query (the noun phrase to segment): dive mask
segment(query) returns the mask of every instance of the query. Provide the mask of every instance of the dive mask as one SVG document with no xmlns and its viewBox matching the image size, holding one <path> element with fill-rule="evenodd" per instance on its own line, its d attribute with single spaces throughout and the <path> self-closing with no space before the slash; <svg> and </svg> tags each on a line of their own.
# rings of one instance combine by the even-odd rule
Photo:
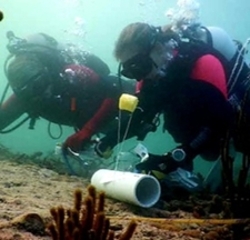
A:
<svg viewBox="0 0 250 240">
<path fill-rule="evenodd" d="M 121 69 L 120 74 L 130 79 L 135 79 L 138 81 L 144 78 L 152 71 L 153 67 L 158 67 L 149 55 L 142 54 L 138 54 L 133 57 L 129 59 L 123 63 L 121 63 Z"/>
</svg>

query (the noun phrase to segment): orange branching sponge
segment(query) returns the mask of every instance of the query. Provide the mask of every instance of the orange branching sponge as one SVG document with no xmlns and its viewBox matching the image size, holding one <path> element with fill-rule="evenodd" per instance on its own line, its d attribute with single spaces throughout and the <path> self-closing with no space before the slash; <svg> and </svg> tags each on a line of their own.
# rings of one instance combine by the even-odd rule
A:
<svg viewBox="0 0 250 240">
<path fill-rule="evenodd" d="M 48 230 L 53 240 L 113 240 L 115 236 L 114 231 L 110 230 L 110 222 L 108 218 L 106 218 L 104 209 L 105 201 L 105 193 L 101 192 L 97 197 L 96 188 L 90 185 L 88 188 L 88 195 L 82 200 L 82 191 L 79 189 L 75 190 L 74 195 L 74 202 L 73 209 L 66 210 L 61 206 L 49 210 L 53 219 L 52 223 L 48 225 Z M 131 239 L 137 225 L 135 221 L 131 221 L 129 225 L 125 231 L 120 235 L 119 240 L 127 240 Z"/>
</svg>

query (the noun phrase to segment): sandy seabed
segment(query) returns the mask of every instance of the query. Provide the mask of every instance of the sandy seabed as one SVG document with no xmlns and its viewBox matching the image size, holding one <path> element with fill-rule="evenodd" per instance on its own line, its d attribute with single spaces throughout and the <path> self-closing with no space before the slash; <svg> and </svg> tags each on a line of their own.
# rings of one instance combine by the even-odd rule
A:
<svg viewBox="0 0 250 240">
<path fill-rule="evenodd" d="M 83 195 L 87 195 L 87 187 L 90 181 L 82 178 L 59 173 L 56 169 L 52 170 L 52 165 L 48 166 L 48 162 L 43 161 L 38 164 L 34 160 L 34 156 L 18 155 L 12 155 L 9 151 L 1 149 L 0 154 L 0 240 L 49 240 L 51 238 L 45 228 L 52 219 L 50 215 L 50 208 L 61 205 L 66 208 L 72 207 L 73 201 L 73 194 L 75 189 L 82 189 Z M 144 218 L 189 219 L 202 218 L 202 209 L 198 209 L 198 206 L 182 207 L 182 202 L 175 202 L 175 207 L 170 207 L 169 203 L 165 203 L 166 206 L 160 209 L 156 208 L 144 209 L 114 200 L 110 199 L 106 199 L 105 204 L 106 216 L 111 218 L 111 227 L 115 232 L 116 239 L 120 235 L 121 231 L 127 226 L 129 222 L 127 218 L 137 218 L 137 227 L 132 239 L 135 240 L 151 240 L 155 239 L 159 240 L 172 239 L 202 239 L 206 240 L 215 239 L 250 239 L 247 237 L 249 230 L 247 223 L 237 229 L 242 233 L 236 236 L 234 232 L 236 229 L 229 225 L 204 223 L 200 224 L 192 220 L 188 223 L 173 222 L 167 223 L 148 220 Z M 223 218 L 222 213 L 217 210 L 217 213 L 210 213 L 205 217 L 214 218 Z M 203 212 L 206 211 L 204 207 Z M 120 219 L 113 219 L 118 217 Z M 141 217 L 145 219 L 138 219 Z"/>
</svg>

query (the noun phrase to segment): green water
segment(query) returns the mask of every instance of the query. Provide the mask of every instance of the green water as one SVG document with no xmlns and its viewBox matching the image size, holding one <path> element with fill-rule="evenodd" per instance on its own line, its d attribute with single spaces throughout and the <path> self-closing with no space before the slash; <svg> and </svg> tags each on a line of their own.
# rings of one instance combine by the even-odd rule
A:
<svg viewBox="0 0 250 240">
<path fill-rule="evenodd" d="M 7 82 L 3 71 L 3 65 L 8 53 L 6 49 L 7 40 L 5 35 L 7 31 L 11 30 L 18 36 L 22 37 L 37 32 L 43 32 L 49 34 L 59 40 L 64 40 L 79 44 L 102 58 L 110 67 L 114 74 L 117 70 L 117 64 L 112 54 L 113 50 L 114 44 L 122 28 L 131 22 L 144 21 L 151 23 L 153 25 L 163 25 L 169 22 L 165 14 L 166 10 L 175 6 L 176 1 L 172 0 L 2 0 L 0 4 L 0 8 L 4 13 L 4 19 L 0 24 L 0 64 L 1 68 L 0 73 L 0 93 L 2 92 Z M 205 25 L 214 25 L 222 27 L 233 37 L 244 42 L 250 35 L 250 17 L 249 13 L 250 5 L 250 0 L 201 0 L 201 22 Z M 40 151 L 47 153 L 53 151 L 56 143 L 64 141 L 68 135 L 73 134 L 73 129 L 66 127 L 63 128 L 63 135 L 60 139 L 56 140 L 51 139 L 48 134 L 47 129 L 48 122 L 41 119 L 36 122 L 35 130 L 29 130 L 27 123 L 12 133 L 5 135 L 0 135 L 0 142 L 14 151 L 29 153 Z M 145 142 L 151 152 L 158 153 L 162 153 L 173 148 L 175 144 L 167 133 L 163 133 L 159 127 L 158 133 L 149 134 Z M 199 166 L 202 171 L 206 171 L 208 164 L 202 162 Z M 56 136 L 59 132 L 58 127 L 54 124 L 52 130 Z M 129 142 L 128 145 L 133 145 L 133 142 Z"/>
</svg>

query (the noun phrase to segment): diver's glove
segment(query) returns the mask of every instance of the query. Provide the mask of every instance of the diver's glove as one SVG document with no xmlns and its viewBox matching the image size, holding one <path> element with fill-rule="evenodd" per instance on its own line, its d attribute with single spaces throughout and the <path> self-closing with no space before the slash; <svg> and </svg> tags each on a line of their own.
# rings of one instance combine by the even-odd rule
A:
<svg viewBox="0 0 250 240">
<path fill-rule="evenodd" d="M 67 139 L 63 145 L 63 148 L 69 148 L 75 152 L 78 152 L 84 149 L 85 146 L 90 143 L 92 134 L 92 131 L 90 131 L 86 128 L 85 128 L 80 131 L 79 131 L 67 138 Z"/>
<path fill-rule="evenodd" d="M 193 158 L 197 155 L 194 150 L 189 147 L 185 147 L 181 146 L 174 149 L 170 152 L 167 153 L 163 155 L 159 155 L 149 154 L 149 156 L 145 161 L 141 162 L 136 165 L 136 170 L 150 172 L 148 171 L 154 170 L 167 174 L 174 171 L 178 168 L 182 168 L 186 170 L 191 171 L 193 170 Z"/>
<path fill-rule="evenodd" d="M 108 159 L 110 156 L 111 158 L 111 156 L 113 152 L 112 147 L 109 147 L 111 146 L 105 144 L 105 143 L 101 141 L 97 141 L 97 142 L 94 149 L 98 156 L 103 158 Z"/>
</svg>

